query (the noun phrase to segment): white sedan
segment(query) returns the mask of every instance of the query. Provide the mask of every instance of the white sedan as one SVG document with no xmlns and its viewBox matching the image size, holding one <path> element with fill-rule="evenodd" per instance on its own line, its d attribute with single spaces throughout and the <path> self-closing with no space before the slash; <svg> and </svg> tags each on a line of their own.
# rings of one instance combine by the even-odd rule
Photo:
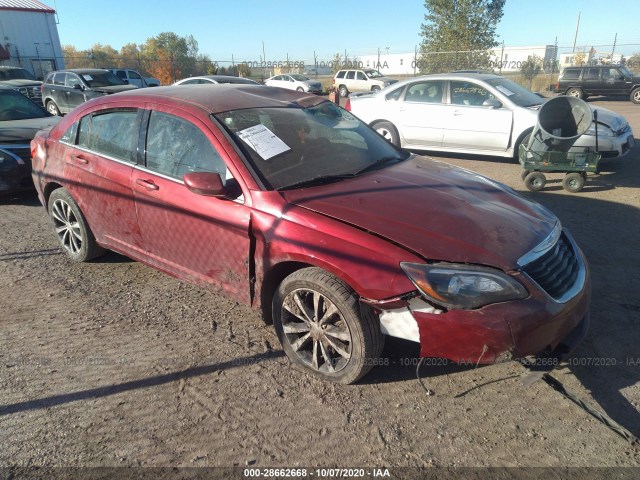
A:
<svg viewBox="0 0 640 480">
<path fill-rule="evenodd" d="M 277 75 L 270 78 L 265 81 L 265 85 L 274 87 L 278 87 L 292 90 L 296 90 L 301 92 L 322 93 L 322 84 L 303 75 L 297 74 L 284 74 L 280 75 Z"/>
<path fill-rule="evenodd" d="M 396 146 L 412 149 L 512 157 L 517 157 L 519 145 L 527 140 L 536 123 L 538 111 L 545 99 L 512 81 L 493 74 L 453 73 L 416 77 L 395 84 L 379 92 L 349 97 L 346 108 L 371 126 Z M 598 151 L 605 157 L 625 156 L 634 144 L 633 133 L 625 118 L 609 110 L 599 107 L 590 107 L 598 112 Z M 596 149 L 595 124 L 575 142 L 573 149 Z"/>
</svg>

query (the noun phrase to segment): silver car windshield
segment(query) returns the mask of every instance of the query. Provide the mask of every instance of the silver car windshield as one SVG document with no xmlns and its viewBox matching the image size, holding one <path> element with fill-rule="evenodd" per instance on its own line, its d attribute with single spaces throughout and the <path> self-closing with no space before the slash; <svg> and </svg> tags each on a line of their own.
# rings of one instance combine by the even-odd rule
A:
<svg viewBox="0 0 640 480">
<path fill-rule="evenodd" d="M 496 78 L 494 79 L 487 80 L 487 82 L 517 105 L 523 107 L 539 106 L 543 103 L 544 99 L 525 88 L 510 80 L 503 78 Z"/>
</svg>

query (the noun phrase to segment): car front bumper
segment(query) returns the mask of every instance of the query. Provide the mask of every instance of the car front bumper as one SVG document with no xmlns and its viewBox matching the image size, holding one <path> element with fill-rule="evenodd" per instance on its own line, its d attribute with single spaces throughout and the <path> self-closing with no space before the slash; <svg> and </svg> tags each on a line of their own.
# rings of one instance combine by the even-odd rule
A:
<svg viewBox="0 0 640 480">
<path fill-rule="evenodd" d="M 630 129 L 617 136 L 611 137 L 598 136 L 598 142 L 597 151 L 601 154 L 603 158 L 615 158 L 627 155 L 636 143 L 632 132 Z M 596 151 L 596 145 L 595 136 L 589 135 L 583 135 L 575 143 L 571 151 L 581 151 L 583 150 Z"/>
</svg>

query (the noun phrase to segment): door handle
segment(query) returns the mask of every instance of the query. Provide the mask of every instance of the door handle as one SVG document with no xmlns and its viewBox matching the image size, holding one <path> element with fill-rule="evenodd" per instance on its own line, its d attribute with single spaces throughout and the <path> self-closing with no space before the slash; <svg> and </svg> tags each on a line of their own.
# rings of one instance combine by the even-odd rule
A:
<svg viewBox="0 0 640 480">
<path fill-rule="evenodd" d="M 159 190 L 159 187 L 154 183 L 151 180 L 137 179 L 136 182 L 137 185 L 141 186 L 150 191 Z"/>
<path fill-rule="evenodd" d="M 463 112 L 458 111 L 460 110 L 455 110 L 453 113 L 454 116 L 459 116 L 463 114 Z"/>
<path fill-rule="evenodd" d="M 87 165 L 89 162 L 86 158 L 81 155 L 72 155 L 72 159 L 77 163 L 83 165 Z"/>
</svg>

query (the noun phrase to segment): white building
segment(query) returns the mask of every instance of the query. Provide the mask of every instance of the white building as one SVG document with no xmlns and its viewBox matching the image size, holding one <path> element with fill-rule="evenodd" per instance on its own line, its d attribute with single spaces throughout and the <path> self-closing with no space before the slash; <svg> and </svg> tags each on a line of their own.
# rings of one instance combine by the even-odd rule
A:
<svg viewBox="0 0 640 480">
<path fill-rule="evenodd" d="M 386 75 L 413 75 L 419 73 L 419 69 L 416 64 L 415 58 L 415 53 L 386 54 L 359 56 L 357 62 L 359 68 L 372 68 L 377 70 Z"/>
<path fill-rule="evenodd" d="M 61 45 L 57 29 L 55 10 L 36 0 L 0 0 L 0 64 L 7 65 L 20 66 L 32 72 L 37 78 L 41 79 L 50 71 L 64 68 Z"/>
</svg>

